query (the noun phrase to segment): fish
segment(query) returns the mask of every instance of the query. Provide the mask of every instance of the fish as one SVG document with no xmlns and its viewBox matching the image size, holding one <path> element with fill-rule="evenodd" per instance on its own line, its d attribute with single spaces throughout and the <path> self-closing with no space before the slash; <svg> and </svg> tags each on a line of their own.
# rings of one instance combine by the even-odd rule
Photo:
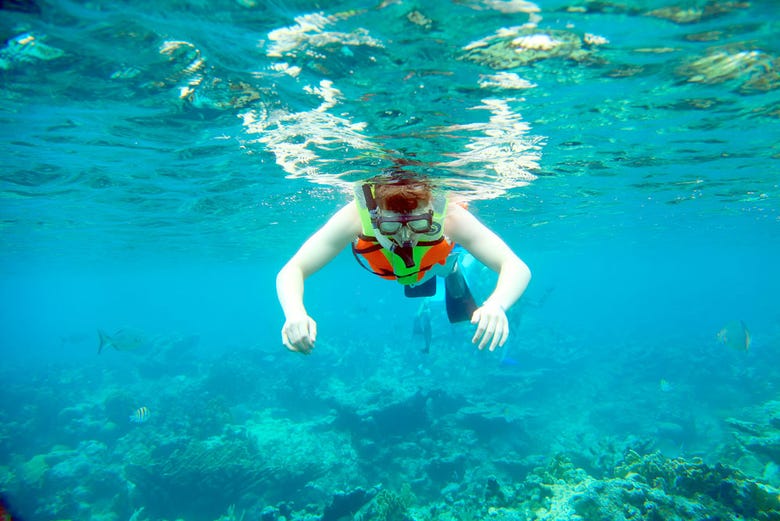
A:
<svg viewBox="0 0 780 521">
<path fill-rule="evenodd" d="M 150 412 L 146 406 L 142 406 L 136 410 L 133 414 L 129 416 L 129 421 L 133 423 L 144 423 L 149 420 Z"/>
<path fill-rule="evenodd" d="M 722 344 L 732 349 L 739 351 L 748 351 L 751 343 L 751 338 L 749 330 L 742 320 L 734 320 L 725 325 L 717 334 L 717 339 L 718 343 Z"/>
<path fill-rule="evenodd" d="M 663 378 L 662 377 L 659 383 L 659 387 L 660 391 L 665 392 L 671 392 L 673 389 L 673 385 L 667 380 Z"/>
<path fill-rule="evenodd" d="M 150 342 L 146 336 L 140 331 L 130 328 L 121 328 L 112 335 L 108 335 L 103 330 L 98 330 L 99 342 L 98 355 L 105 348 L 110 346 L 119 351 L 134 351 L 144 346 L 148 346 Z"/>
</svg>

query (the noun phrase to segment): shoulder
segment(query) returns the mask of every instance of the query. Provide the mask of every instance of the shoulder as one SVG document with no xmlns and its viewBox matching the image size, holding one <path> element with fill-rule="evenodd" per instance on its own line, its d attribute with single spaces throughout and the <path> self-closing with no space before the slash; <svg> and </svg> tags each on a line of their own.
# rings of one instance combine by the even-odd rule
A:
<svg viewBox="0 0 780 521">
<path fill-rule="evenodd" d="M 359 234 L 361 230 L 361 225 L 359 212 L 354 200 L 353 200 L 340 208 L 329 220 L 325 226 L 332 231 L 337 233 L 355 236 Z"/>
<path fill-rule="evenodd" d="M 450 199 L 448 202 L 444 225 L 446 231 L 451 231 L 456 230 L 461 227 L 470 220 L 475 219 L 473 215 L 469 211 L 464 202 L 457 200 Z"/>
<path fill-rule="evenodd" d="M 486 228 L 465 206 L 462 202 L 454 201 L 451 200 L 448 205 L 444 225 L 444 233 L 453 241 L 463 244 L 470 242 L 475 236 L 484 232 Z"/>
</svg>

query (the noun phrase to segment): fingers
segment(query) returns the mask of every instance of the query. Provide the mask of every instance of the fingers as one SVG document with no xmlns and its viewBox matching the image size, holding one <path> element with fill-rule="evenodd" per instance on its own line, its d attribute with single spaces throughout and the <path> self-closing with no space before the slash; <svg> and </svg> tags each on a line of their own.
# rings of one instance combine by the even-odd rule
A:
<svg viewBox="0 0 780 521">
<path fill-rule="evenodd" d="M 312 352 L 316 340 L 317 330 L 316 322 L 308 316 L 306 320 L 289 322 L 285 323 L 282 329 L 282 342 L 288 350 L 308 354 Z"/>
<path fill-rule="evenodd" d="M 503 311 L 499 313 L 491 312 L 482 308 L 478 308 L 474 313 L 471 320 L 471 324 L 477 324 L 477 328 L 472 339 L 472 343 L 478 343 L 478 349 L 482 350 L 487 346 L 490 351 L 494 351 L 498 347 L 503 346 L 507 340 L 509 332 L 508 321 Z"/>
<path fill-rule="evenodd" d="M 498 344 L 498 347 L 503 347 L 507 341 L 508 340 L 509 332 L 508 322 L 507 320 L 507 325 L 502 334 Z"/>
<path fill-rule="evenodd" d="M 313 348 L 315 341 L 316 343 L 317 331 L 317 327 L 316 323 L 313 319 L 309 318 L 309 333 L 311 344 L 312 349 Z"/>
<path fill-rule="evenodd" d="M 478 324 L 480 323 L 481 315 L 481 308 L 477 308 L 479 309 L 475 310 L 470 321 L 471 324 Z M 474 337 L 472 339 L 472 343 L 474 343 L 480 333 L 479 326 L 478 326 L 477 330 L 475 333 Z"/>
</svg>

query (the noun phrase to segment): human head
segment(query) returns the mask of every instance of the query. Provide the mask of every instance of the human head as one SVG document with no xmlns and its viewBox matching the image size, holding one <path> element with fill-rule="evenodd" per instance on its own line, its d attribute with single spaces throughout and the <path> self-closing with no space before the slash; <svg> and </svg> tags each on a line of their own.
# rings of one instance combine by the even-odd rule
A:
<svg viewBox="0 0 780 521">
<path fill-rule="evenodd" d="M 420 236 L 429 232 L 433 224 L 432 202 L 433 198 L 431 186 L 426 180 L 403 172 L 394 172 L 390 174 L 374 179 L 374 190 L 373 197 L 377 210 L 373 217 L 372 222 L 379 232 L 399 246 L 406 247 L 412 247 L 417 244 Z M 394 231 L 384 231 L 388 224 Z"/>
</svg>

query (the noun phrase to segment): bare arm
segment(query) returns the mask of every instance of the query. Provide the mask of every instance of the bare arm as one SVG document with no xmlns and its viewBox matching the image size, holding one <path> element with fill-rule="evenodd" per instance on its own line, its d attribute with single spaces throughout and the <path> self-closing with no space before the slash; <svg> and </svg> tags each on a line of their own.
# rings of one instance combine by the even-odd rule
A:
<svg viewBox="0 0 780 521">
<path fill-rule="evenodd" d="M 285 316 L 286 321 L 282 329 L 282 341 L 288 349 L 309 354 L 313 348 L 316 337 L 316 324 L 306 311 L 303 300 L 304 288 L 304 280 L 327 264 L 353 240 L 360 232 L 360 219 L 355 204 L 351 203 L 343 207 L 320 228 L 317 232 L 304 242 L 300 248 L 278 273 L 276 281 L 277 295 Z"/>
<path fill-rule="evenodd" d="M 510 248 L 507 244 L 469 212 L 456 203 L 449 206 L 444 229 L 449 238 L 460 244 L 480 261 L 498 274 L 498 281 L 493 292 L 472 317 L 472 322 L 478 325 L 473 341 L 480 340 L 479 349 L 483 348 L 489 343 L 491 351 L 505 343 L 509 330 L 505 312 L 520 298 L 530 281 L 531 275 L 529 268 Z"/>
</svg>

